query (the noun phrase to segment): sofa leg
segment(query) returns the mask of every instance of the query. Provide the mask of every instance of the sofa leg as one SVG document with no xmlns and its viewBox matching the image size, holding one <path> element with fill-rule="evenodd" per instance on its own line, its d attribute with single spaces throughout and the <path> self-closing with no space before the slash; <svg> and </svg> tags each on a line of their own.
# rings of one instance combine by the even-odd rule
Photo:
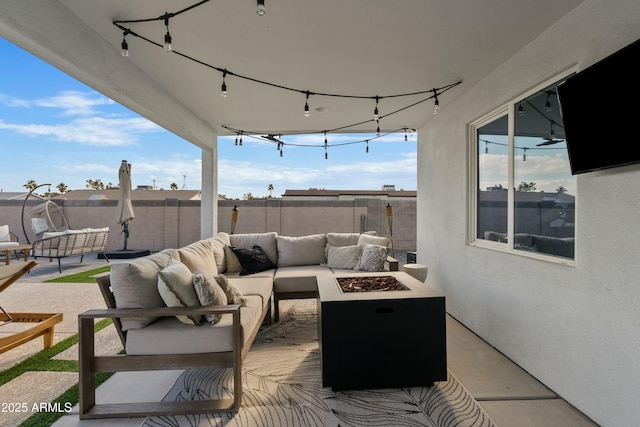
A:
<svg viewBox="0 0 640 427">
<path fill-rule="evenodd" d="M 274 297 L 274 314 L 273 312 L 274 323 L 280 322 L 279 321 L 279 300 L 277 296 L 275 294 Z"/>
</svg>

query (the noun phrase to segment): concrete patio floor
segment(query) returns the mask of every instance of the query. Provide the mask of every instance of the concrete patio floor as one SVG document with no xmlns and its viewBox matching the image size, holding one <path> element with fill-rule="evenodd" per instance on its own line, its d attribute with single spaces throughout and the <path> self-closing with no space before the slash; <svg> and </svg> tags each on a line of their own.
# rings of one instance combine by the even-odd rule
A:
<svg viewBox="0 0 640 427">
<path fill-rule="evenodd" d="M 449 370 L 480 404 L 498 426 L 517 427 L 575 427 L 598 426 L 559 396 L 478 337 L 449 315 L 447 321 L 447 349 Z M 62 274 L 58 273 L 57 264 L 39 260 L 39 265 L 2 293 L 0 303 L 9 311 L 64 312 L 64 320 L 56 326 L 54 344 L 77 333 L 77 315 L 89 308 L 103 308 L 104 304 L 98 287 L 92 284 L 42 283 L 50 278 L 63 276 L 104 266 L 107 262 L 88 255 L 81 264 L 79 258 L 63 259 Z M 164 372 L 118 373 L 98 388 L 97 399 L 102 402 L 140 399 L 143 395 L 145 400 L 162 399 L 181 371 Z M 28 372 L 0 387 L 1 402 L 25 402 L 31 410 L 34 403 L 49 403 L 77 381 L 77 374 L 66 372 Z M 139 426 L 143 418 L 132 419 L 79 421 L 77 408 L 75 407 L 53 425 L 58 426 Z M 0 355 L 0 370 L 4 370 L 37 353 L 42 349 L 42 339 L 39 338 Z M 98 333 L 97 340 L 100 351 L 115 353 L 121 350 L 122 346 L 113 327 L 109 326 Z M 0 426 L 15 426 L 33 414 L 29 411 L 25 412 L 0 413 Z M 77 344 L 54 357 L 58 359 L 77 360 Z M 18 325 L 7 325 L 0 328 L 0 336 L 13 332 Z"/>
</svg>

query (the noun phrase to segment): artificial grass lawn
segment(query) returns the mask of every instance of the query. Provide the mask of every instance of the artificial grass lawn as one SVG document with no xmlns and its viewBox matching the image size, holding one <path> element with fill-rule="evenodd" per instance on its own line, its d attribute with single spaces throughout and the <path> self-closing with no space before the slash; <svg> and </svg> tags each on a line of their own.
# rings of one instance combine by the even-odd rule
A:
<svg viewBox="0 0 640 427">
<path fill-rule="evenodd" d="M 110 265 L 102 267 L 75 274 L 56 278 L 44 281 L 47 283 L 95 283 L 95 277 L 91 277 L 101 273 L 110 271 Z"/>
<path fill-rule="evenodd" d="M 0 386 L 16 378 L 22 374 L 29 371 L 47 371 L 70 372 L 78 372 L 78 362 L 74 360 L 52 360 L 54 356 L 78 343 L 78 336 L 74 335 L 58 343 L 47 349 L 42 350 L 29 358 L 0 373 Z M 39 427 L 48 426 L 52 424 L 64 414 L 64 412 L 37 412 L 22 423 L 20 426 L 35 426 Z M 63 408 L 69 404 L 74 405 L 78 403 L 79 399 L 78 384 L 71 387 L 60 396 L 52 401 L 52 405 L 58 403 L 58 407 Z M 104 319 L 95 323 L 94 330 L 94 334 L 113 323 L 111 319 Z M 113 374 L 111 373 L 101 373 L 96 375 L 96 385 L 101 384 Z"/>
</svg>

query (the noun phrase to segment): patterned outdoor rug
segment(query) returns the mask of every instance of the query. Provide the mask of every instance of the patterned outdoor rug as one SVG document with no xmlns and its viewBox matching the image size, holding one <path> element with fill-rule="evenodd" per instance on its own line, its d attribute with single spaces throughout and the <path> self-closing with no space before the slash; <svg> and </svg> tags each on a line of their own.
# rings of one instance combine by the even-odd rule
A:
<svg viewBox="0 0 640 427">
<path fill-rule="evenodd" d="M 279 323 L 261 330 L 244 362 L 243 384 L 244 390 L 243 404 L 238 414 L 212 414 L 185 416 L 165 416 L 146 419 L 142 426 L 242 426 L 251 427 L 260 426 L 289 427 L 362 426 L 495 427 L 493 422 L 466 390 L 449 372 L 449 380 L 427 388 L 420 387 L 336 392 L 322 386 L 320 358 L 317 337 L 315 300 L 301 300 L 285 305 L 288 310 Z M 165 401 L 206 399 L 212 396 L 229 395 L 229 386 L 232 382 L 230 369 L 193 369 L 184 372 L 165 397 Z"/>
</svg>

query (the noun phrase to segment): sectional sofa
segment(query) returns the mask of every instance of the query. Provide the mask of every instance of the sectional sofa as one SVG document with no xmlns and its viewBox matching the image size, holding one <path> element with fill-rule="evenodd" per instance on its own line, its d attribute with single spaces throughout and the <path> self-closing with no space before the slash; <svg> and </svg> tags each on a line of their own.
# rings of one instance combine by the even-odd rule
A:
<svg viewBox="0 0 640 427">
<path fill-rule="evenodd" d="M 316 276 L 348 271 L 398 271 L 398 261 L 388 256 L 389 238 L 376 236 L 375 232 L 359 233 L 331 233 L 292 237 L 269 233 L 234 234 L 220 233 L 178 249 L 167 249 L 142 258 L 113 263 L 110 274 L 102 277 L 98 281 L 108 308 L 88 311 L 79 315 L 80 373 L 80 419 L 153 414 L 237 411 L 242 395 L 240 378 L 242 363 L 262 323 L 272 321 L 272 302 L 275 322 L 279 317 L 279 301 L 284 299 L 315 298 L 317 294 Z M 127 403 L 103 405 L 95 402 L 95 373 L 100 372 L 115 372 L 124 370 L 184 369 L 202 366 L 234 368 L 233 398 L 205 401 L 197 404 L 186 402 L 177 405 Z M 109 356 L 96 356 L 93 333 L 94 319 L 112 317 L 127 355 Z"/>
</svg>

